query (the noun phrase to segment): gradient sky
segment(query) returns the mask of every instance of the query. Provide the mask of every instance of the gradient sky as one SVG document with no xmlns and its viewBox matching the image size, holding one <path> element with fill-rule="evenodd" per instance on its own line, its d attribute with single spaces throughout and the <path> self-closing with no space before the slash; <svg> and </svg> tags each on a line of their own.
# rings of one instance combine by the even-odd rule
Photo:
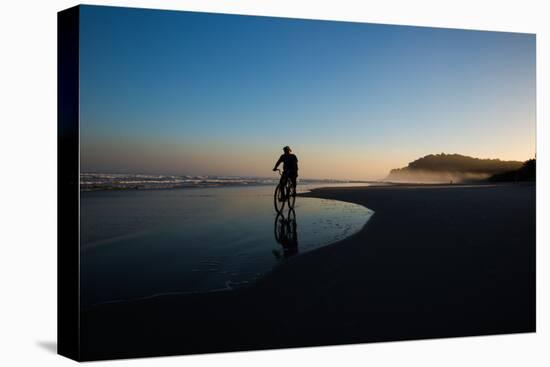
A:
<svg viewBox="0 0 550 367">
<path fill-rule="evenodd" d="M 171 174 L 272 176 L 271 170 L 284 145 L 290 145 L 299 158 L 300 176 L 306 178 L 377 179 L 385 177 L 391 168 L 406 166 L 408 162 L 430 153 L 457 153 L 483 158 L 524 160 L 535 157 L 535 35 L 525 34 L 459 30 L 229 15 L 85 6 L 81 8 L 81 81 L 81 171 L 86 172 L 122 172 Z"/>
</svg>

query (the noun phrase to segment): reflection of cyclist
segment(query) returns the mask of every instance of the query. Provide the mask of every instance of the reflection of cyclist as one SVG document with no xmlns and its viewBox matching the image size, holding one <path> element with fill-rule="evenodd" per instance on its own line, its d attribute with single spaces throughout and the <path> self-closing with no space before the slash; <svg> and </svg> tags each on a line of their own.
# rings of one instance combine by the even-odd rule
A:
<svg viewBox="0 0 550 367">
<path fill-rule="evenodd" d="M 274 230 L 275 234 L 275 239 L 282 247 L 282 255 L 280 250 L 273 250 L 274 256 L 278 259 L 290 257 L 298 253 L 298 237 L 297 228 L 296 215 L 293 209 L 289 209 L 286 219 L 283 213 L 278 214 L 275 220 L 275 226 Z"/>
<path fill-rule="evenodd" d="M 298 242 L 296 226 L 296 221 L 294 220 L 287 219 L 282 234 L 281 232 L 280 244 L 282 245 L 283 249 L 284 258 L 287 258 L 293 255 L 298 253 Z"/>
<path fill-rule="evenodd" d="M 294 194 L 295 196 L 297 182 L 296 182 L 298 174 L 298 160 L 296 155 L 292 154 L 290 146 L 286 146 L 283 148 L 284 154 L 280 156 L 273 169 L 273 171 L 276 171 L 279 165 L 283 162 L 283 173 L 281 177 L 281 184 L 286 178 L 290 179 L 294 188 Z"/>
</svg>

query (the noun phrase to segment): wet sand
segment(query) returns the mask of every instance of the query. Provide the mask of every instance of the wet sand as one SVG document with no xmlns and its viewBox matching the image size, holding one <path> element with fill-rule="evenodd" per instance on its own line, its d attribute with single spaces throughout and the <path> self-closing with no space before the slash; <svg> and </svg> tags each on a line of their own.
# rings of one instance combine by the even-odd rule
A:
<svg viewBox="0 0 550 367">
<path fill-rule="evenodd" d="M 504 184 L 500 185 L 440 185 L 318 189 L 304 196 L 341 200 L 361 204 L 376 212 L 360 232 L 342 241 L 287 260 L 253 286 L 235 291 L 192 295 L 168 295 L 135 302 L 100 305 L 82 313 L 82 360 L 307 346 L 526 332 L 535 332 L 535 184 Z"/>
</svg>

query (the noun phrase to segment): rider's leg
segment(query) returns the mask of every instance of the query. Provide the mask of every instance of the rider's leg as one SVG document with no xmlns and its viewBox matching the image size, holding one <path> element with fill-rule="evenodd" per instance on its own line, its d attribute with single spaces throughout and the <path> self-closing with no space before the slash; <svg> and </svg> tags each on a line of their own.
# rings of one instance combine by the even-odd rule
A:
<svg viewBox="0 0 550 367">
<path fill-rule="evenodd" d="M 297 178 L 297 176 L 296 175 L 292 175 L 290 178 L 293 186 L 293 196 L 297 195 L 296 194 Z"/>
<path fill-rule="evenodd" d="M 286 197 L 287 193 L 286 192 L 286 183 L 288 178 L 287 177 L 287 173 L 283 171 L 283 173 L 281 176 L 279 184 L 281 189 L 281 194 L 284 196 L 282 197 Z"/>
<path fill-rule="evenodd" d="M 282 175 L 280 180 L 280 184 L 284 187 L 286 185 L 288 177 L 286 175 Z"/>
</svg>

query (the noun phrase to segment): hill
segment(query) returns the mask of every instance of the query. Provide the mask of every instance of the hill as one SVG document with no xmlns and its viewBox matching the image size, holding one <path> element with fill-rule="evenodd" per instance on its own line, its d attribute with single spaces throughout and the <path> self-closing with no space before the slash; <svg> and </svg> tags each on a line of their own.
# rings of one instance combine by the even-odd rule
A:
<svg viewBox="0 0 550 367">
<path fill-rule="evenodd" d="M 393 169 L 385 180 L 393 182 L 418 182 L 429 183 L 454 182 L 464 182 L 485 180 L 495 175 L 520 169 L 524 163 L 520 161 L 505 161 L 498 159 L 483 159 L 466 156 L 458 154 L 448 154 L 442 153 L 428 155 L 409 163 L 406 167 Z"/>
</svg>

